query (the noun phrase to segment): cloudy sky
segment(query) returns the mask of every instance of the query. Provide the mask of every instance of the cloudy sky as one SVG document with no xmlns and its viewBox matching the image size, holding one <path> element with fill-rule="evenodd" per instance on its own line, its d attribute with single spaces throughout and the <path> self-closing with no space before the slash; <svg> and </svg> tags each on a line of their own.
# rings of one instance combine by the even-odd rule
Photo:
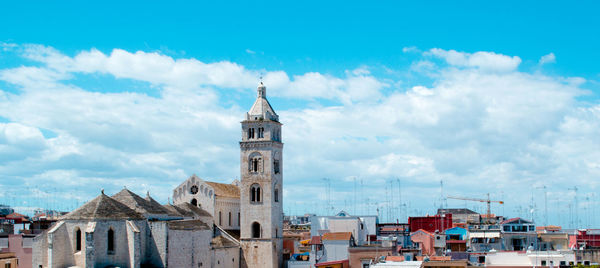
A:
<svg viewBox="0 0 600 268">
<path fill-rule="evenodd" d="M 492 213 L 533 218 L 540 224 L 600 226 L 600 84 L 600 23 L 597 3 L 566 6 L 546 1 L 542 7 L 503 2 L 504 6 L 483 6 L 477 1 L 454 7 L 442 1 L 413 5 L 383 2 L 373 5 L 343 2 L 304 2 L 293 5 L 265 2 L 217 4 L 161 3 L 50 4 L 45 2 L 25 6 L 10 2 L 0 12 L 0 200 L 27 212 L 37 207 L 70 210 L 99 194 L 101 188 L 113 194 L 125 186 L 140 194 L 150 193 L 165 204 L 173 188 L 194 173 L 203 179 L 227 183 L 239 177 L 240 122 L 256 97 L 256 87 L 262 76 L 268 97 L 284 125 L 284 210 L 286 214 L 330 214 L 343 209 L 353 214 L 379 214 L 383 221 L 403 220 L 408 215 L 432 214 L 439 206 L 471 208 L 485 213 L 485 204 L 444 198 L 451 196 L 505 200 L 505 206 L 492 205 Z"/>
</svg>

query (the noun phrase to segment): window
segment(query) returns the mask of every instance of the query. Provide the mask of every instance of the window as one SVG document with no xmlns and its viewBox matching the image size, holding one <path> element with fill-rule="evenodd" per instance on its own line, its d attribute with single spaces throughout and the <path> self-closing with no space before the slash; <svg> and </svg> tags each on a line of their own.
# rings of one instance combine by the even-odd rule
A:
<svg viewBox="0 0 600 268">
<path fill-rule="evenodd" d="M 222 223 L 222 213 L 223 212 L 219 211 L 219 224 L 221 227 Z"/>
<path fill-rule="evenodd" d="M 504 231 L 506 232 L 510 232 L 510 226 L 504 226 Z"/>
<path fill-rule="evenodd" d="M 196 194 L 198 191 L 198 187 L 195 185 L 193 185 L 190 189 L 190 193 L 192 194 Z"/>
<path fill-rule="evenodd" d="M 258 127 L 258 138 L 264 138 L 264 128 L 260 127 L 259 129 Z"/>
<path fill-rule="evenodd" d="M 279 202 L 279 198 L 278 189 L 275 189 L 274 192 L 274 202 Z"/>
<path fill-rule="evenodd" d="M 114 232 L 112 228 L 111 227 L 108 231 L 107 236 L 107 254 L 114 254 L 115 247 L 114 242 Z"/>
<path fill-rule="evenodd" d="M 75 242 L 76 252 L 81 251 L 82 245 L 81 246 L 82 238 L 82 234 L 80 229 L 78 227 L 75 233 Z"/>
<path fill-rule="evenodd" d="M 253 222 L 251 227 L 252 233 L 252 238 L 260 238 L 260 232 L 261 232 L 260 228 L 260 224 L 257 222 Z"/>
<path fill-rule="evenodd" d="M 274 164 L 273 162 L 274 168 L 274 172 L 275 174 L 279 174 L 280 173 L 280 169 L 279 160 L 274 160 Z"/>
<path fill-rule="evenodd" d="M 541 266 L 546 266 L 547 263 L 546 260 L 542 260 L 541 262 Z"/>
<path fill-rule="evenodd" d="M 194 206 L 197 206 L 197 198 L 196 200 L 195 198 L 191 200 L 190 203 L 191 204 Z"/>
<path fill-rule="evenodd" d="M 256 184 L 252 184 L 250 188 L 250 202 L 253 203 L 260 203 L 261 201 L 261 190 L 260 185 Z"/>
<path fill-rule="evenodd" d="M 230 211 L 228 214 L 228 225 L 231 226 L 232 224 L 232 215 Z"/>
<path fill-rule="evenodd" d="M 254 128 L 249 128 L 248 131 L 248 139 L 252 139 L 254 138 L 254 134 L 255 130 Z"/>
<path fill-rule="evenodd" d="M 254 153 L 250 154 L 248 161 L 248 168 L 251 173 L 254 173 L 263 172 L 263 165 L 262 156 L 261 154 L 257 152 L 252 152 Z"/>
<path fill-rule="evenodd" d="M 240 225 L 240 212 L 238 212 L 238 219 L 237 217 L 238 221 L 237 223 L 239 227 Z"/>
</svg>

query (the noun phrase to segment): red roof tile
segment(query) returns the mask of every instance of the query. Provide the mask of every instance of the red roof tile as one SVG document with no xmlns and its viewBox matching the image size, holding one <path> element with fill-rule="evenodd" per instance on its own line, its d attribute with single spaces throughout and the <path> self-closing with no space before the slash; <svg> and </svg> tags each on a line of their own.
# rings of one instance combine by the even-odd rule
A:
<svg viewBox="0 0 600 268">
<path fill-rule="evenodd" d="M 328 265 L 337 264 L 344 264 L 344 263 L 348 264 L 349 262 L 349 260 L 338 260 L 334 261 L 320 263 L 316 263 L 315 266 L 316 267 L 324 266 Z"/>
<path fill-rule="evenodd" d="M 323 241 L 328 240 L 339 240 L 348 241 L 351 239 L 352 235 L 352 233 L 350 232 L 334 232 L 330 233 L 327 233 L 323 234 L 322 239 Z"/>
<path fill-rule="evenodd" d="M 314 236 L 310 239 L 312 240 L 308 243 L 311 245 L 318 245 L 322 244 L 321 237 L 319 236 Z"/>
</svg>

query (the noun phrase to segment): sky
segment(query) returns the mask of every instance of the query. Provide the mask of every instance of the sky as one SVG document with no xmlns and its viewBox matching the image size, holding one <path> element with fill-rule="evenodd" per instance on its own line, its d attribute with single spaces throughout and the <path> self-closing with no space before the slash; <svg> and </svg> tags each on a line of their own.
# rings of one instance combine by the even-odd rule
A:
<svg viewBox="0 0 600 268">
<path fill-rule="evenodd" d="M 600 72 L 600 22 L 597 1 L 580 1 L 576 5 L 555 1 L 534 2 L 428 1 L 401 2 L 315 1 L 191 2 L 177 1 L 28 2 L 10 1 L 0 9 L 0 201 L 28 213 L 37 208 L 71 210 L 98 195 L 101 189 L 113 194 L 125 187 L 141 195 L 148 192 L 162 203 L 167 203 L 173 188 L 193 174 L 206 180 L 227 183 L 239 178 L 240 122 L 256 98 L 256 87 L 262 78 L 267 88 L 267 96 L 283 124 L 284 212 L 289 215 L 312 213 L 323 215 L 345 210 L 352 214 L 379 214 L 381 221 L 405 221 L 407 216 L 432 214 L 440 207 L 467 207 L 485 214 L 485 203 L 459 200 L 448 197 L 489 198 L 506 202 L 492 205 L 492 213 L 535 220 L 537 224 L 558 224 L 567 227 L 600 227 Z"/>
</svg>

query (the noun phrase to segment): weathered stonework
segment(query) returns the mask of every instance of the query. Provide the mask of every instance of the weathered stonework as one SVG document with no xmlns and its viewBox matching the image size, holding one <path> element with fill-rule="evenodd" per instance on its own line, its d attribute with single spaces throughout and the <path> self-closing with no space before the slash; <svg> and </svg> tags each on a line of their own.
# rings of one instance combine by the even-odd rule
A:
<svg viewBox="0 0 600 268">
<path fill-rule="evenodd" d="M 283 170 L 282 154 L 283 144 L 281 140 L 281 124 L 278 117 L 266 99 L 266 89 L 262 83 L 258 88 L 258 98 L 253 106 L 246 116 L 246 120 L 242 121 L 242 139 L 240 143 L 240 158 L 241 178 L 240 195 L 241 217 L 240 235 L 243 255 L 242 266 L 251 268 L 258 267 L 282 267 L 282 255 L 283 203 L 282 194 L 283 182 L 282 178 Z"/>
</svg>

